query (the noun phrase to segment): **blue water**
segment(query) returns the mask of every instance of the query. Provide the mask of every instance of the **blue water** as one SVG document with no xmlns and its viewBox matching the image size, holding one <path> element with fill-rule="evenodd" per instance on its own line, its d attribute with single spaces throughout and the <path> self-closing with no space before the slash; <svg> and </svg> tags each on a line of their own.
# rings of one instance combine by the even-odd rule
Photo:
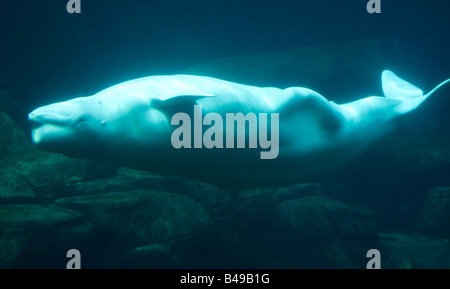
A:
<svg viewBox="0 0 450 289">
<path fill-rule="evenodd" d="M 0 91 L 7 91 L 20 104 L 11 109 L 0 107 L 0 111 L 5 111 L 29 134 L 30 128 L 26 115 L 34 108 L 50 103 L 93 94 L 105 88 L 123 81 L 145 76 L 182 73 L 195 65 L 218 59 L 292 50 L 309 47 L 337 47 L 346 43 L 360 43 L 364 41 L 377 41 L 390 44 L 379 48 L 379 52 L 386 56 L 387 69 L 391 69 L 426 92 L 442 81 L 450 77 L 450 2 L 443 0 L 381 0 L 381 14 L 367 13 L 365 0 L 346 0 L 282 1 L 249 0 L 197 1 L 171 0 L 95 1 L 81 0 L 81 14 L 69 14 L 66 9 L 67 1 L 26 1 L 0 0 Z M 448 185 L 449 166 L 439 148 L 448 151 L 447 143 L 435 141 L 417 147 L 431 147 L 429 156 L 431 164 L 439 158 L 445 159 L 435 167 L 426 167 L 427 159 L 423 160 L 425 175 L 419 176 L 409 173 L 407 164 L 401 163 L 386 167 L 382 149 L 390 145 L 377 146 L 368 154 L 341 170 L 314 180 L 320 183 L 329 197 L 344 202 L 363 206 L 376 213 L 379 227 L 390 230 L 414 231 L 418 212 L 423 204 L 424 195 L 430 188 Z M 448 139 L 450 135 L 450 87 L 445 87 L 410 117 L 400 120 L 397 129 L 391 136 L 415 139 L 414 146 L 422 140 Z M 380 68 L 367 67 L 367 74 L 361 76 L 345 69 L 345 64 L 335 64 L 340 70 L 311 85 L 330 100 L 344 102 L 371 95 L 381 95 Z M 238 80 L 243 83 L 283 87 L 296 84 L 292 77 L 296 71 L 280 70 L 264 84 L 260 82 L 264 75 L 249 75 Z M 233 266 L 233 262 L 221 264 L 220 259 L 226 252 L 218 255 L 212 266 Z M 21 262 L 17 267 L 39 267 L 39 262 L 31 259 L 29 264 Z M 270 261 L 260 263 L 238 263 L 241 267 L 258 265 L 269 267 Z M 298 84 L 309 86 L 306 80 L 299 79 Z M 360 66 L 374 61 L 368 57 Z M 350 63 L 353 59 L 350 51 L 346 59 Z M 323 264 L 311 263 L 318 267 L 328 267 Z M 167 268 L 173 263 L 162 261 Z M 134 267 L 132 261 L 123 267 Z M 400 144 L 398 155 L 403 156 Z M 308 67 L 301 67 L 302 71 L 308 71 Z"/>
</svg>

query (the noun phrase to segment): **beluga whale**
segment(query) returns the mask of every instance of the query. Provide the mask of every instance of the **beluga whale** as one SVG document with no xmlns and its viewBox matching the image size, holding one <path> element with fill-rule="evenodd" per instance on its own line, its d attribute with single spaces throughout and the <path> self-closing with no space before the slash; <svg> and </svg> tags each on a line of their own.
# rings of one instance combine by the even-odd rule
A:
<svg viewBox="0 0 450 289">
<path fill-rule="evenodd" d="M 271 87 L 258 87 L 235 83 L 206 76 L 176 75 L 150 76 L 120 83 L 90 96 L 71 99 L 37 108 L 28 115 L 32 128 L 32 142 L 40 149 L 64 154 L 71 157 L 87 159 L 160 174 L 185 178 L 223 186 L 244 188 L 287 185 L 298 182 L 307 177 L 336 167 L 357 156 L 390 130 L 395 123 L 395 119 L 414 110 L 439 88 L 448 83 L 450 79 L 443 82 L 426 94 L 420 89 L 386 69 L 381 76 L 383 96 L 369 96 L 348 103 L 338 104 L 307 88 L 293 87 L 282 89 Z"/>
</svg>

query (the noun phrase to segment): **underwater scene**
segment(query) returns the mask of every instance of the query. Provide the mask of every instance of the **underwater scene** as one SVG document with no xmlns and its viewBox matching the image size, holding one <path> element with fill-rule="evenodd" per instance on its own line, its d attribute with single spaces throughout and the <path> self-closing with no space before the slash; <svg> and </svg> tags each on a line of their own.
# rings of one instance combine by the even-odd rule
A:
<svg viewBox="0 0 450 289">
<path fill-rule="evenodd" d="M 94 1 L 82 0 L 28 1 L 0 0 L 0 269 L 31 268 L 266 269 L 450 269 L 450 1 L 439 0 L 313 0 L 280 1 L 252 0 L 174 0 Z"/>
</svg>

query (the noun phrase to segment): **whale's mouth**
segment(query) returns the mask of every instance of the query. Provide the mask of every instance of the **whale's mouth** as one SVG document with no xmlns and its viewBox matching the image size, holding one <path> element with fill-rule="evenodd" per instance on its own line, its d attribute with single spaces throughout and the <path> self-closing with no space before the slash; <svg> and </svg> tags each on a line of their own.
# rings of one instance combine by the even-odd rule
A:
<svg viewBox="0 0 450 289">
<path fill-rule="evenodd" d="M 43 125 L 47 124 L 60 125 L 66 124 L 71 118 L 70 116 L 58 113 L 50 112 L 45 112 L 33 111 L 35 112 L 31 112 L 28 116 L 29 121 L 35 126 Z"/>
<path fill-rule="evenodd" d="M 39 108 L 29 114 L 28 117 L 32 127 L 32 133 L 31 131 L 32 141 L 39 147 L 44 148 L 53 144 L 57 142 L 68 135 L 69 131 L 70 124 L 73 118 L 71 116 L 61 113 L 47 110 L 42 108 Z"/>
</svg>

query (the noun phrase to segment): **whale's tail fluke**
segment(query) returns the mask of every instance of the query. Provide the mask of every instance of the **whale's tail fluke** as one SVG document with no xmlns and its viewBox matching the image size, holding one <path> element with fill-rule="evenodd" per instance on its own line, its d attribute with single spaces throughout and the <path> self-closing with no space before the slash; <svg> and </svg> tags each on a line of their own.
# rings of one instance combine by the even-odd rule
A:
<svg viewBox="0 0 450 289">
<path fill-rule="evenodd" d="M 427 94 L 423 96 L 423 91 L 415 86 L 404 80 L 400 78 L 392 72 L 388 70 L 384 70 L 382 74 L 382 87 L 384 94 L 386 98 L 390 99 L 401 100 L 400 104 L 396 107 L 396 111 L 401 114 L 403 114 L 413 110 L 416 108 L 433 93 L 445 84 L 450 83 L 450 79 L 443 82 L 437 86 Z"/>
</svg>

